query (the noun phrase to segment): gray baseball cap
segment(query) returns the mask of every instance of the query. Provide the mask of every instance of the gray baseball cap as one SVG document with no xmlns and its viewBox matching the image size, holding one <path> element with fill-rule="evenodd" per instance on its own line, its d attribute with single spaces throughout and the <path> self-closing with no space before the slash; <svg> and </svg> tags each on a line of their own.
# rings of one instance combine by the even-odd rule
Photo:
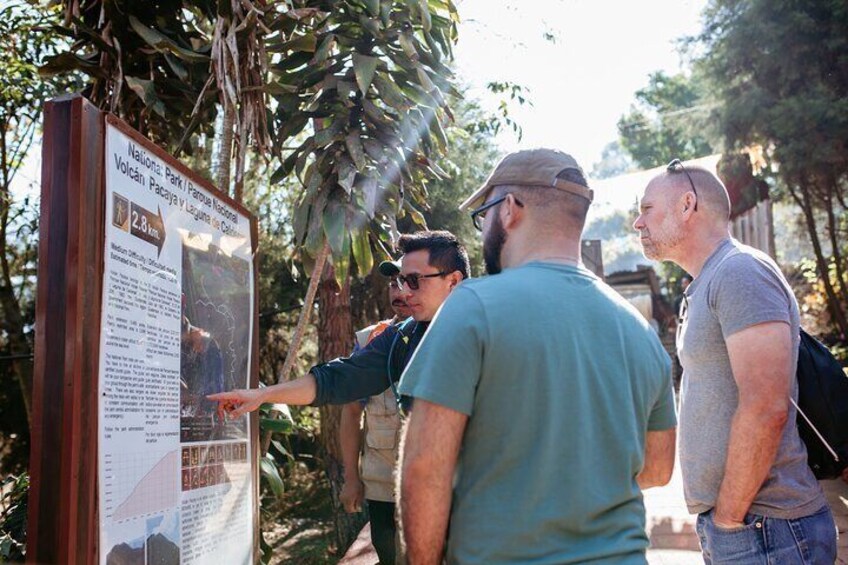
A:
<svg viewBox="0 0 848 565">
<path fill-rule="evenodd" d="M 497 186 L 506 185 L 515 185 L 525 187 L 554 187 L 584 198 L 591 202 L 593 198 L 593 191 L 587 187 L 558 177 L 564 171 L 571 169 L 583 172 L 573 156 L 560 151 L 549 149 L 533 149 L 515 152 L 507 155 L 500 161 L 484 184 L 478 189 L 459 206 L 460 211 L 475 208 L 482 204 L 490 190 Z"/>
</svg>

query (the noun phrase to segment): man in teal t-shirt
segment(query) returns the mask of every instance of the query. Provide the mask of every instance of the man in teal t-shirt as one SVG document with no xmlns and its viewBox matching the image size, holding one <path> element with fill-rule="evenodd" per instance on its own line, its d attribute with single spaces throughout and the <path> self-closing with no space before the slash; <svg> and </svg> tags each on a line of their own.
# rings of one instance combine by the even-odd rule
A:
<svg viewBox="0 0 848 565">
<path fill-rule="evenodd" d="M 592 195 L 576 162 L 566 154 L 548 150 L 534 150 L 508 155 L 463 207 L 484 203 L 471 214 L 483 232 L 487 271 L 495 276 L 464 282 L 444 303 L 402 377 L 400 392 L 415 399 L 406 435 L 400 496 L 404 532 L 411 563 L 440 563 L 447 537 L 447 563 L 645 563 L 646 533 L 641 488 L 667 483 L 673 466 L 675 418 L 669 359 L 648 323 L 623 298 L 579 264 L 580 236 Z"/>
</svg>

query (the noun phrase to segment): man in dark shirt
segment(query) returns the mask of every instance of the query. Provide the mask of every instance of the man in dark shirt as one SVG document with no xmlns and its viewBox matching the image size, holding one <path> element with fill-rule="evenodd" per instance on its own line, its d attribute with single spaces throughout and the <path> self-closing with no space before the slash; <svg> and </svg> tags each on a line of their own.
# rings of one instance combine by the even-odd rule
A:
<svg viewBox="0 0 848 565">
<path fill-rule="evenodd" d="M 381 393 L 396 383 L 435 314 L 452 290 L 469 275 L 469 263 L 466 251 L 453 234 L 446 231 L 422 231 L 404 235 L 399 240 L 398 245 L 403 254 L 398 280 L 412 315 L 412 319 L 389 328 L 359 351 L 346 358 L 339 358 L 312 368 L 307 375 L 295 380 L 259 389 L 243 389 L 211 395 L 210 399 L 220 402 L 219 409 L 227 413 L 230 419 L 238 418 L 265 403 L 281 403 L 297 405 L 310 405 L 342 404 Z"/>
</svg>

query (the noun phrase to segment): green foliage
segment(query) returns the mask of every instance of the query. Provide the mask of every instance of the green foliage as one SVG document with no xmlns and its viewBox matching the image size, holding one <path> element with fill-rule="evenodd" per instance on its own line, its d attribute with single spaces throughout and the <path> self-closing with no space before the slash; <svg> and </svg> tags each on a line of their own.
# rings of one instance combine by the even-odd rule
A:
<svg viewBox="0 0 848 565">
<path fill-rule="evenodd" d="M 623 148 L 620 141 L 614 141 L 606 145 L 602 151 L 602 156 L 600 161 L 593 164 L 589 177 L 600 180 L 614 177 L 625 174 L 635 169 L 634 164 L 628 153 Z"/>
<path fill-rule="evenodd" d="M 661 280 L 664 284 L 665 288 L 665 294 L 669 299 L 672 304 L 679 306 L 679 302 L 682 298 L 683 290 L 681 282 L 684 276 L 689 276 L 684 269 L 675 263 L 668 261 L 664 261 L 660 263 L 658 270 Z M 674 313 L 676 315 L 678 313 L 676 309 Z"/>
<path fill-rule="evenodd" d="M 482 271 L 482 255 L 480 234 L 473 226 L 468 214 L 457 209 L 460 203 L 484 183 L 495 163 L 498 152 L 491 137 L 480 130 L 481 125 L 498 118 L 485 113 L 474 100 L 457 100 L 455 104 L 456 121 L 454 127 L 448 128 L 447 132 L 451 152 L 439 162 L 449 176 L 431 183 L 428 187 L 427 206 L 423 213 L 427 225 L 432 229 L 443 229 L 451 231 L 467 248 L 472 267 L 472 275 L 479 275 Z M 411 222 L 398 224 L 403 231 L 415 229 Z"/>
<path fill-rule="evenodd" d="M 29 452 L 28 402 L 32 368 L 32 329 L 34 322 L 34 292 L 37 261 L 38 202 L 33 185 L 22 191 L 12 192 L 13 183 L 22 187 L 29 183 L 19 181 L 25 158 L 37 135 L 43 101 L 72 87 L 76 77 L 70 76 L 60 81 L 46 81 L 39 77 L 38 68 L 44 58 L 56 54 L 63 46 L 63 37 L 45 32 L 60 16 L 57 9 L 19 1 L 5 2 L 0 10 L 0 88 L 0 223 L 0 358 L 0 446 L 2 464 L 1 472 L 19 472 L 25 468 Z"/>
<path fill-rule="evenodd" d="M 486 86 L 491 93 L 504 95 L 499 102 L 496 115 L 480 115 L 477 121 L 469 123 L 465 129 L 472 134 L 476 132 L 493 136 L 497 136 L 504 127 L 510 129 L 520 142 L 523 135 L 523 131 L 519 123 L 514 120 L 510 112 L 510 103 L 516 103 L 522 106 L 528 104 L 532 106 L 527 89 L 521 85 L 507 81 L 491 81 Z"/>
<path fill-rule="evenodd" d="M 273 439 L 276 433 L 281 435 L 271 441 L 272 445 L 265 454 L 258 453 L 260 477 L 260 487 L 263 492 L 271 492 L 276 499 L 280 499 L 285 493 L 285 485 L 279 469 L 289 464 L 293 459 L 290 449 L 286 449 L 279 441 L 280 436 L 286 441 L 286 436 L 294 431 L 294 422 L 288 406 L 264 404 L 259 408 L 259 421 L 260 437 L 264 436 L 265 432 L 271 432 Z M 260 545 L 263 563 L 268 562 L 271 556 L 270 546 L 266 543 L 264 531 L 260 531 Z M 272 411 L 277 414 L 272 417 Z"/>
<path fill-rule="evenodd" d="M 43 99 L 52 89 L 52 85 L 41 80 L 38 74 L 38 66 L 43 56 L 52 54 L 61 39 L 54 35 L 40 33 L 41 26 L 50 25 L 56 15 L 56 10 L 40 10 L 23 2 L 12 2 L 4 6 L 0 20 L 0 46 L 3 50 L 2 69 L 0 76 L 0 118 L 4 124 L 17 120 L 32 123 L 37 121 Z M 9 131 L 4 129 L 4 135 L 9 135 Z"/>
<path fill-rule="evenodd" d="M 271 170 L 258 158 L 246 169 L 244 196 L 244 205 L 255 212 L 259 225 L 259 247 L 262 251 L 257 256 L 259 275 L 256 281 L 260 315 L 260 334 L 263 340 L 282 325 L 287 325 L 291 313 L 297 314 L 306 289 L 306 283 L 301 266 L 297 263 L 292 243 L 293 236 L 291 217 L 297 190 L 294 182 L 272 185 L 269 181 Z M 266 372 L 264 366 L 261 372 L 271 375 L 275 372 L 269 367 Z"/>
<path fill-rule="evenodd" d="M 282 156 L 271 177 L 273 183 L 285 182 L 293 172 L 302 187 L 291 218 L 296 244 L 315 256 L 326 239 L 331 245 L 337 277 L 347 273 L 351 249 L 355 249 L 361 271 L 374 261 L 362 238 L 363 231 L 382 233 L 400 217 L 408 215 L 423 221 L 419 211 L 426 201 L 426 181 L 446 176 L 433 158 L 446 150 L 447 138 L 444 127 L 452 117 L 445 98 L 456 93 L 446 61 L 451 58 L 458 16 L 452 0 L 400 1 L 299 0 L 294 2 L 271 1 L 246 14 L 231 38 L 222 31 L 239 7 L 228 2 L 171 2 L 151 10 L 143 3 L 114 4 L 90 0 L 67 3 L 68 22 L 57 30 L 75 39 L 70 50 L 50 59 L 41 70 L 45 73 L 83 72 L 91 78 L 87 94 L 99 106 L 116 112 L 144 133 L 165 147 L 191 150 L 190 138 L 197 133 L 213 134 L 216 99 L 243 101 L 242 95 L 259 90 L 271 101 L 254 105 L 251 115 L 269 119 L 274 155 Z M 250 64 L 261 58 L 258 68 L 270 71 L 246 84 L 240 64 Z M 247 62 L 233 62 L 231 40 L 252 54 Z M 513 89 L 510 95 L 523 98 L 522 92 Z"/>
<path fill-rule="evenodd" d="M 848 7 L 839 0 L 821 0 L 805 3 L 760 0 L 742 3 L 735 1 L 713 1 L 707 11 L 704 32 L 696 39 L 707 52 L 699 62 L 714 82 L 722 104 L 720 114 L 723 131 L 729 142 L 739 145 L 774 143 L 773 153 L 788 176 L 820 168 L 844 168 L 848 155 Z"/>
<path fill-rule="evenodd" d="M 186 143 L 196 132 L 212 135 L 215 116 L 216 89 L 210 73 L 210 53 L 212 45 L 212 28 L 215 21 L 218 2 L 211 0 L 157 3 L 155 10 L 146 2 L 103 2 L 99 0 L 75 0 L 65 2 L 66 17 L 62 24 L 54 24 L 53 33 L 71 37 L 72 43 L 67 50 L 47 59 L 41 70 L 42 76 L 64 76 L 74 71 L 89 77 L 85 95 L 99 107 L 115 113 L 156 142 L 177 153 L 182 149 L 190 151 L 193 145 Z"/>
<path fill-rule="evenodd" d="M 811 2 L 713 0 L 705 11 L 703 34 L 691 40 L 704 55 L 696 63 L 711 81 L 720 104 L 718 115 L 722 132 L 730 147 L 739 148 L 756 144 L 764 148 L 766 161 L 773 164 L 772 174 L 802 210 L 833 325 L 843 340 L 848 339 L 848 322 L 844 313 L 848 305 L 848 266 L 846 189 L 848 185 L 848 5 L 842 0 L 819 0 Z M 826 228 L 818 220 L 823 215 Z"/>
<path fill-rule="evenodd" d="M 287 490 L 274 506 L 264 504 L 261 508 L 261 527 L 263 534 L 260 544 L 263 552 L 263 563 L 295 563 L 305 565 L 335 563 L 339 558 L 338 549 L 332 545 L 333 504 L 329 494 L 330 488 L 324 471 L 309 470 L 302 462 L 287 469 L 286 482 Z"/>
<path fill-rule="evenodd" d="M 260 418 L 260 429 L 274 433 L 288 433 L 292 431 L 294 427 L 294 423 L 289 406 L 282 404 L 277 404 L 273 405 L 262 405 L 259 410 Z M 269 415 L 273 410 L 281 415 L 277 418 L 270 418 Z"/>
<path fill-rule="evenodd" d="M 278 143 L 304 132 L 305 136 L 279 166 L 271 179 L 280 181 L 293 172 L 304 186 L 293 224 L 296 243 L 315 256 L 326 238 L 331 246 L 337 275 L 346 272 L 351 249 L 356 249 L 361 273 L 373 262 L 369 247 L 357 239 L 365 228 L 384 233 L 400 217 L 420 218 L 420 208 L 425 205 L 427 180 L 446 177 L 434 158 L 446 150 L 447 139 L 444 126 L 452 116 L 445 97 L 456 93 L 446 61 L 451 57 L 458 16 L 451 0 L 423 2 L 384 0 L 361 3 L 345 1 L 303 1 L 274 24 L 273 30 L 285 38 L 268 49 L 286 53 L 272 60 L 269 91 L 276 104 L 273 133 Z"/>
<path fill-rule="evenodd" d="M 319 422 L 316 409 L 308 407 L 296 407 L 293 412 L 288 406 L 264 404 L 259 408 L 261 438 L 266 430 L 273 433 L 267 453 L 259 455 L 261 506 L 261 521 L 260 544 L 262 563 L 271 563 L 273 557 L 280 558 L 274 547 L 279 541 L 279 531 L 284 523 L 292 536 L 300 530 L 311 530 L 301 514 L 306 514 L 313 520 L 331 512 L 328 487 L 313 475 L 309 475 L 309 467 L 304 461 L 314 464 L 318 446 L 316 438 Z M 319 538 L 304 542 L 316 556 L 326 556 L 328 550 L 326 546 L 327 532 L 320 532 Z M 301 558 L 302 543 L 298 543 L 294 554 Z M 302 505 L 317 504 L 319 508 L 303 508 Z M 310 485 L 304 485 L 304 475 L 309 477 Z M 271 417 L 272 410 L 278 414 L 276 418 Z M 315 499 L 309 502 L 306 498 Z M 293 528 L 291 522 L 296 524 Z"/>
<path fill-rule="evenodd" d="M 627 114 L 621 117 L 618 124 L 621 145 L 641 168 L 651 168 L 664 165 L 676 157 L 683 160 L 700 157 L 713 153 L 716 146 L 709 133 L 709 110 L 711 106 L 707 98 L 704 81 L 698 74 L 669 76 L 661 71 L 650 74 L 648 86 L 636 92 L 636 102 Z"/>
<path fill-rule="evenodd" d="M 0 500 L 0 558 L 4 562 L 24 561 L 26 554 L 25 542 L 26 538 L 27 504 L 29 484 L 29 477 L 26 473 L 18 476 L 9 475 L 0 482 L 0 492 L 2 496 Z"/>
<path fill-rule="evenodd" d="M 262 481 L 273 492 L 275 496 L 280 497 L 284 492 L 284 487 L 282 479 L 277 468 L 278 462 L 268 452 L 265 455 L 260 457 L 260 469 Z"/>
<path fill-rule="evenodd" d="M 802 325 L 809 332 L 830 345 L 837 343 L 832 334 L 834 323 L 832 315 L 828 307 L 828 298 L 824 279 L 820 277 L 817 262 L 813 259 L 803 259 L 788 267 L 789 279 L 798 300 Z M 828 269 L 829 281 L 832 285 L 837 284 L 835 265 L 832 261 Z"/>
<path fill-rule="evenodd" d="M 14 1 L 5 4 L 0 13 L 0 49 L 3 53 L 0 63 L 0 129 L 2 133 L 0 181 L 4 196 L 0 210 L 11 204 L 8 192 L 13 179 L 22 165 L 36 133 L 44 100 L 78 84 L 73 74 L 60 81 L 45 81 L 39 75 L 38 69 L 42 61 L 55 55 L 65 45 L 60 35 L 47 31 L 57 21 L 60 14 L 56 8 L 43 8 L 23 2 Z"/>
</svg>

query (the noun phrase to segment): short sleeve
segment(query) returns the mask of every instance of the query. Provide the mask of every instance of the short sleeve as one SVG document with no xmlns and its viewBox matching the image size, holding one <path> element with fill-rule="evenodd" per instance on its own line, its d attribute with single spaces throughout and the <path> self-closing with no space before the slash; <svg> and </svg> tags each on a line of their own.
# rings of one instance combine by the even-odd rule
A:
<svg viewBox="0 0 848 565">
<path fill-rule="evenodd" d="M 671 370 L 670 360 L 666 357 L 665 369 L 663 383 L 656 401 L 651 410 L 648 421 L 648 431 L 656 431 L 667 430 L 675 427 L 677 423 L 672 385 Z"/>
<path fill-rule="evenodd" d="M 459 287 L 451 295 L 434 318 L 402 376 L 399 388 L 401 394 L 441 405 L 470 416 L 473 411 L 475 392 L 480 376 L 485 337 L 487 331 L 483 309 L 479 299 L 473 291 L 464 287 Z"/>
<path fill-rule="evenodd" d="M 711 282 L 710 289 L 710 304 L 720 325 L 724 339 L 738 332 L 754 325 L 769 322 L 780 322 L 791 323 L 791 308 L 790 299 L 779 275 L 761 261 L 749 255 L 741 254 L 727 259 Z"/>
</svg>

